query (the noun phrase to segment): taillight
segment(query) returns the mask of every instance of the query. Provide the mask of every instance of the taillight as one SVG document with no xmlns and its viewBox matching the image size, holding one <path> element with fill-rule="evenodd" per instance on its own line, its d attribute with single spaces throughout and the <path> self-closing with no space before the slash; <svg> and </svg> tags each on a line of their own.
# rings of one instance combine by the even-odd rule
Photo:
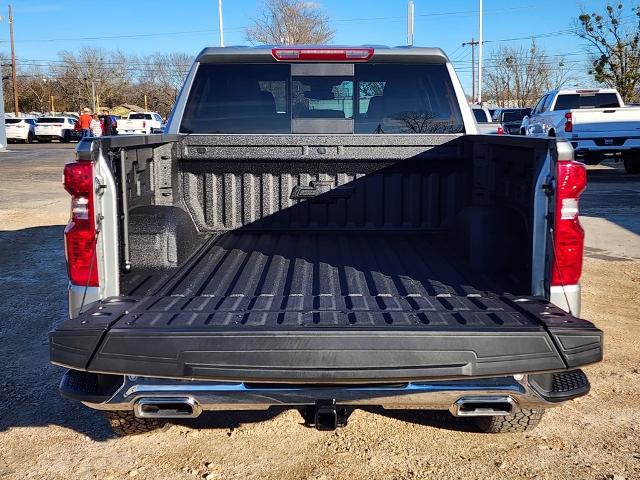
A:
<svg viewBox="0 0 640 480">
<path fill-rule="evenodd" d="M 374 48 L 296 48 L 280 47 L 272 49 L 272 54 L 275 59 L 281 61 L 367 61 L 374 55 Z"/>
<path fill-rule="evenodd" d="M 146 121 L 143 121 L 143 128 L 146 128 Z"/>
<path fill-rule="evenodd" d="M 587 180 L 586 168 L 584 164 L 574 161 L 558 161 L 557 169 L 556 205 L 554 235 L 554 258 L 551 277 L 551 285 L 556 286 L 577 284 L 582 273 L 584 242 L 584 232 L 579 222 L 579 197 L 586 188 Z"/>
<path fill-rule="evenodd" d="M 499 128 L 498 126 L 497 133 L 499 135 L 504 135 L 505 133 L 504 128 L 500 126 Z"/>
<path fill-rule="evenodd" d="M 564 128 L 565 132 L 571 132 L 573 131 L 572 114 L 573 113 L 569 112 L 565 114 L 565 119 L 566 119 Z"/>
<path fill-rule="evenodd" d="M 64 233 L 65 237 L 65 251 L 67 260 L 68 272 L 71 283 L 84 286 L 99 286 L 96 252 L 96 234 L 93 198 L 93 164 L 89 161 L 78 161 L 64 165 L 64 188 L 71 196 L 71 217 Z"/>
</svg>

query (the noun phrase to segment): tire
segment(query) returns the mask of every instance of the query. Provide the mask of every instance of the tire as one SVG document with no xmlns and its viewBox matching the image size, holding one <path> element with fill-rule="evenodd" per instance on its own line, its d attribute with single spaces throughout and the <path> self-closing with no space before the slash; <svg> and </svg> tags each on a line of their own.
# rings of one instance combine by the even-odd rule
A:
<svg viewBox="0 0 640 480">
<path fill-rule="evenodd" d="M 625 156 L 623 161 L 625 170 L 627 174 L 640 174 L 640 154 L 633 155 L 629 155 Z"/>
<path fill-rule="evenodd" d="M 69 143 L 70 141 L 70 133 L 67 129 L 60 141 L 62 143 Z"/>
<path fill-rule="evenodd" d="M 480 430 L 486 433 L 519 433 L 533 430 L 540 422 L 544 413 L 544 409 L 516 409 L 512 415 L 506 416 L 482 417 L 477 417 L 474 419 L 476 424 Z"/>
<path fill-rule="evenodd" d="M 167 423 L 164 419 L 146 418 L 137 418 L 132 411 L 107 411 L 105 414 L 114 433 L 119 436 L 137 435 L 154 431 L 163 428 Z"/>
</svg>

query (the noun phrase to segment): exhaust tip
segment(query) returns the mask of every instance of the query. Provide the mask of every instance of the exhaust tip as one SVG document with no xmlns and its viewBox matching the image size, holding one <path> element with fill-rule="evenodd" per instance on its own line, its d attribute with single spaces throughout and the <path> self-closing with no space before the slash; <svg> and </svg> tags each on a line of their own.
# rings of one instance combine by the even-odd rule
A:
<svg viewBox="0 0 640 480">
<path fill-rule="evenodd" d="M 193 398 L 188 397 L 186 398 L 142 398 L 137 401 L 134 406 L 134 414 L 140 418 L 195 418 L 199 416 L 201 412 L 201 408 Z"/>
<path fill-rule="evenodd" d="M 516 403 L 510 396 L 496 396 L 494 397 L 464 397 L 456 401 L 449 409 L 452 414 L 457 417 L 470 417 L 493 416 L 508 416 L 512 414 L 515 408 Z"/>
</svg>

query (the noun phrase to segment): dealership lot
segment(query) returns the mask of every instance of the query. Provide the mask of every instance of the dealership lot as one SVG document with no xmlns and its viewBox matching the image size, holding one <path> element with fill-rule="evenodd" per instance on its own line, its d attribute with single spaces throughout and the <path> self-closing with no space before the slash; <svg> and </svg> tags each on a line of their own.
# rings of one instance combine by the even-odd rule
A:
<svg viewBox="0 0 640 480">
<path fill-rule="evenodd" d="M 637 345 L 640 340 L 640 201 L 640 176 L 629 176 L 615 163 L 589 168 L 589 186 L 581 201 L 587 238 L 582 315 L 606 331 L 605 361 L 588 369 L 592 383 L 592 394 L 549 412 L 547 421 L 527 435 L 487 437 L 476 432 L 470 422 L 420 412 L 356 411 L 347 428 L 326 434 L 304 427 L 295 412 L 266 412 L 205 415 L 195 423 L 174 424 L 163 432 L 124 439 L 114 438 L 99 414 L 58 397 L 56 387 L 63 370 L 48 364 L 47 332 L 66 315 L 66 278 L 61 237 L 68 214 L 68 198 L 61 186 L 62 165 L 73 158 L 74 144 L 10 145 L 10 152 L 0 155 L 0 292 L 7 308 L 0 322 L 0 361 L 4 366 L 0 389 L 0 478 L 148 478 L 462 478 L 607 478 L 607 474 L 629 479 L 640 477 L 640 428 L 636 416 L 640 384 Z"/>
</svg>

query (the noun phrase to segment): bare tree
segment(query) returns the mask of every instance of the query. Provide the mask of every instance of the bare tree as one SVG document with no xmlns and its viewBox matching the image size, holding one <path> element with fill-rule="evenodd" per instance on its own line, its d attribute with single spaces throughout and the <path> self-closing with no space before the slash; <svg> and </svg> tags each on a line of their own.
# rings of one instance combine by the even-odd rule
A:
<svg viewBox="0 0 640 480">
<path fill-rule="evenodd" d="M 523 108 L 532 106 L 539 97 L 546 91 L 561 87 L 570 81 L 569 70 L 563 57 L 548 56 L 533 40 L 529 48 L 500 46 L 490 54 L 484 76 L 484 81 L 488 98 L 500 107 L 516 107 Z"/>
<path fill-rule="evenodd" d="M 172 108 L 193 60 L 192 56 L 182 53 L 173 53 L 165 54 L 157 53 L 140 58 L 141 72 L 137 83 L 137 87 L 133 93 L 132 103 L 142 105 L 146 94 L 149 108 L 164 115 L 168 114 Z"/>
<path fill-rule="evenodd" d="M 592 56 L 592 68 L 589 72 L 598 82 L 617 89 L 625 101 L 630 101 L 639 95 L 638 89 L 640 85 L 640 6 L 631 7 L 631 15 L 626 16 L 624 6 L 620 1 L 616 6 L 606 5 L 604 14 L 582 12 L 578 19 L 576 34 L 589 43 Z"/>
<path fill-rule="evenodd" d="M 120 51 L 110 51 L 88 47 L 83 47 L 77 53 L 66 51 L 60 52 L 57 60 L 52 61 L 48 66 L 39 64 L 27 64 L 19 65 L 18 76 L 21 82 L 20 99 L 23 111 L 38 111 L 42 112 L 50 110 L 50 98 L 55 97 L 55 111 L 78 111 L 84 107 L 93 107 L 94 91 L 97 105 L 111 107 L 126 103 L 143 105 L 146 94 L 149 108 L 166 116 L 173 107 L 181 86 L 193 60 L 192 55 L 181 53 L 159 53 L 143 56 L 128 55 Z M 5 58 L 0 56 L 5 92 L 11 92 L 10 62 Z M 11 111 L 13 107 L 12 97 L 9 93 L 5 98 L 5 111 Z"/>
<path fill-rule="evenodd" d="M 301 0 L 264 0 L 264 4 L 257 18 L 252 19 L 252 24 L 245 29 L 246 38 L 253 44 L 282 44 L 286 45 L 301 44 L 327 44 L 334 38 L 334 31 L 329 24 L 329 19 L 318 4 Z"/>
</svg>

